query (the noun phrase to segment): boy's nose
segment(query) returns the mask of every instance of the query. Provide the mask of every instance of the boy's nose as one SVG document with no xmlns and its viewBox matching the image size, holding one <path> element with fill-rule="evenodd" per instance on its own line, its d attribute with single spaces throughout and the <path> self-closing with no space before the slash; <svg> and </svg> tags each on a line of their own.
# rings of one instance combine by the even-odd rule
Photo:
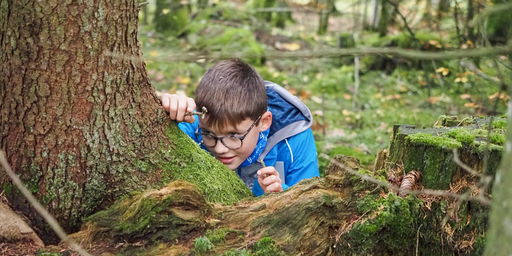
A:
<svg viewBox="0 0 512 256">
<path fill-rule="evenodd" d="M 217 154 L 221 154 L 225 153 L 229 151 L 229 150 L 230 149 L 225 146 L 224 145 L 221 141 L 218 141 L 215 147 L 214 148 L 214 149 Z"/>
</svg>

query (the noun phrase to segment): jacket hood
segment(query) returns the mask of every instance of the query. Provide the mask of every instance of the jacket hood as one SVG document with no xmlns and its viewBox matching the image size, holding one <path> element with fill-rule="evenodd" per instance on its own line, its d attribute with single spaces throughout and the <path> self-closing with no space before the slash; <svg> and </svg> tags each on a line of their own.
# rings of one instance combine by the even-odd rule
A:
<svg viewBox="0 0 512 256">
<path fill-rule="evenodd" d="M 311 112 L 304 103 L 285 89 L 274 83 L 265 81 L 268 99 L 268 107 L 272 114 L 272 123 L 270 130 L 266 147 L 259 158 L 259 159 L 263 159 L 274 146 L 281 141 L 304 131 L 311 127 L 313 120 Z"/>
</svg>

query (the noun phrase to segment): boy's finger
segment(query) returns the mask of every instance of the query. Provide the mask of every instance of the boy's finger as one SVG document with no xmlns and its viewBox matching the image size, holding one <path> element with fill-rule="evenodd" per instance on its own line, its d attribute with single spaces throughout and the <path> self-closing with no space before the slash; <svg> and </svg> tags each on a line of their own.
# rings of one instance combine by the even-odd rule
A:
<svg viewBox="0 0 512 256">
<path fill-rule="evenodd" d="M 281 181 L 280 178 L 274 175 L 271 175 L 263 179 L 262 183 L 264 186 L 268 186 L 274 183 L 279 183 L 280 185 Z"/>
<path fill-rule="evenodd" d="M 177 109 L 176 120 L 180 122 L 184 121 L 185 115 L 187 108 L 187 97 L 183 95 L 179 95 L 178 98 L 178 104 Z"/>
<path fill-rule="evenodd" d="M 258 176 L 263 175 L 267 174 L 266 175 L 268 176 L 271 175 L 275 175 L 279 177 L 279 174 L 274 167 L 270 166 L 268 167 L 263 168 L 257 171 L 258 175 Z"/>
<path fill-rule="evenodd" d="M 195 116 L 185 116 L 184 121 L 184 122 L 193 123 L 195 122 Z"/>
<path fill-rule="evenodd" d="M 279 192 L 283 191 L 282 185 L 279 183 L 274 183 L 272 184 L 267 187 L 267 191 L 270 192 Z"/>
<path fill-rule="evenodd" d="M 178 105 L 178 96 L 176 95 L 172 95 L 170 96 L 169 109 L 169 115 L 172 120 L 176 120 L 177 111 Z"/>
<path fill-rule="evenodd" d="M 163 95 L 161 99 L 163 108 L 164 108 L 166 112 L 169 112 L 169 98 L 170 94 L 167 94 L 167 93 Z"/>
<path fill-rule="evenodd" d="M 187 104 L 187 108 L 186 112 L 193 112 L 196 108 L 195 100 L 189 97 L 186 98 Z"/>
</svg>

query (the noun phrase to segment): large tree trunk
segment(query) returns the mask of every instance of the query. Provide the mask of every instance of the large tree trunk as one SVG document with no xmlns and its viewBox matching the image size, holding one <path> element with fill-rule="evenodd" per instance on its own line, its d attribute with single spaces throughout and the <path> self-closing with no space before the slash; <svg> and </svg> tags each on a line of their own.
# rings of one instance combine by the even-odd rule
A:
<svg viewBox="0 0 512 256">
<path fill-rule="evenodd" d="M 0 2 L 0 148 L 5 151 L 10 164 L 29 189 L 45 205 L 67 231 L 76 230 L 81 224 L 81 218 L 108 206 L 130 192 L 164 184 L 178 178 L 209 185 L 205 192 L 209 201 L 234 202 L 250 193 L 234 174 L 198 148 L 166 116 L 147 78 L 137 38 L 137 0 L 105 0 L 88 2 L 64 1 L 8 0 Z M 0 184 L 14 208 L 25 213 L 41 233 L 49 230 L 1 170 Z M 198 172 L 205 169 L 227 177 L 222 180 L 209 180 L 208 173 Z M 47 242 L 54 242 L 53 236 L 43 235 Z M 107 52 L 112 52 L 123 57 L 110 57 Z"/>
</svg>

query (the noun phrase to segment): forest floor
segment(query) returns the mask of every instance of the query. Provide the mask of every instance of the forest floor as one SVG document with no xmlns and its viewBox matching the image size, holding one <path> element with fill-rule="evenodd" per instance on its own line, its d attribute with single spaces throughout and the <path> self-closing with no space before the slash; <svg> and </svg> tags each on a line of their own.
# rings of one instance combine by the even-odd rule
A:
<svg viewBox="0 0 512 256">
<path fill-rule="evenodd" d="M 358 157 L 362 164 L 371 167 L 378 151 L 388 147 L 394 124 L 406 124 L 430 128 L 441 114 L 458 117 L 500 115 L 504 114 L 508 96 L 499 91 L 498 86 L 483 79 L 473 72 L 461 66 L 459 60 L 435 61 L 421 61 L 392 56 L 363 55 L 358 57 L 359 65 L 357 72 L 354 57 L 335 57 L 296 59 L 289 58 L 243 59 L 254 66 L 264 79 L 278 83 L 299 97 L 310 109 L 314 116 L 313 128 L 319 153 L 323 152 L 329 155 L 342 154 Z M 453 23 L 450 17 L 445 17 L 438 30 L 425 28 L 426 24 L 417 19 L 411 19 L 412 29 L 420 43 L 415 45 L 408 32 L 398 23 L 388 29 L 388 35 L 380 38 L 376 32 L 363 31 L 355 25 L 357 21 L 350 14 L 334 15 L 330 18 L 329 31 L 320 37 L 316 33 L 318 15 L 313 12 L 298 12 L 293 14 L 293 21 L 287 21 L 285 28 L 277 28 L 266 22 L 258 19 L 242 5 L 226 2 L 201 12 L 190 21 L 187 32 L 179 36 L 158 34 L 154 31 L 151 25 L 141 26 L 139 35 L 150 78 L 158 93 L 181 93 L 193 97 L 193 93 L 201 77 L 216 59 L 196 59 L 188 61 L 174 60 L 173 56 L 185 53 L 211 54 L 215 53 L 257 55 L 269 51 L 310 51 L 330 49 L 338 49 L 340 42 L 357 33 L 355 46 L 388 47 L 397 47 L 427 51 L 436 51 L 472 47 L 472 42 L 460 43 L 454 34 Z M 503 56 L 497 59 L 500 69 L 495 68 L 495 63 L 486 57 L 475 60 L 480 70 L 494 78 L 498 76 L 498 70 L 510 71 L 507 58 Z M 319 159 L 322 175 L 328 160 Z M 359 87 L 356 83 L 355 72 L 359 73 Z M 421 8 L 412 6 L 410 10 L 418 12 Z M 415 14 L 404 13 L 410 18 Z M 403 5 L 409 8 L 407 0 Z"/>
</svg>

